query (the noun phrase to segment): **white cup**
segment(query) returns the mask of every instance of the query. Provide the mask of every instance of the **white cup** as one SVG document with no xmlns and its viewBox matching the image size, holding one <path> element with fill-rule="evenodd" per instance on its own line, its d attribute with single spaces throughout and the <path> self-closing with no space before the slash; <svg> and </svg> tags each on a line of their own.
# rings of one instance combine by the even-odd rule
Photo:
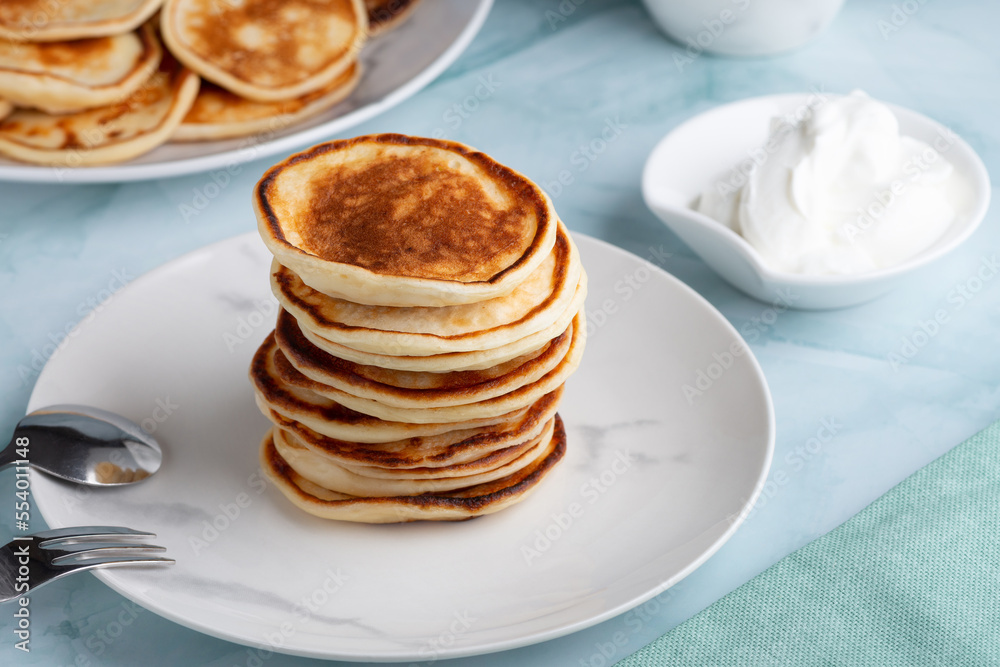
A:
<svg viewBox="0 0 1000 667">
<path fill-rule="evenodd" d="M 725 55 L 744 56 L 760 56 L 780 53 L 800 47 L 821 33 L 839 12 L 844 0 L 644 0 L 645 5 L 661 29 L 669 36 L 688 49 L 688 56 L 696 56 L 703 51 Z"/>
</svg>

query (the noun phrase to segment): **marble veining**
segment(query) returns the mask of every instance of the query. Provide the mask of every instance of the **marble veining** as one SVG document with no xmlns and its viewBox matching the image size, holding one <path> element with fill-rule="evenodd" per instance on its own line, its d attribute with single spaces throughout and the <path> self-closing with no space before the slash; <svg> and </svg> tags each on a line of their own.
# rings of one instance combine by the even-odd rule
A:
<svg viewBox="0 0 1000 667">
<path fill-rule="evenodd" d="M 578 423 L 567 429 L 568 435 L 581 446 L 586 447 L 588 454 L 588 461 L 579 463 L 581 467 L 587 467 L 592 460 L 602 458 L 609 443 L 608 434 L 617 431 L 631 431 L 659 425 L 660 421 L 649 419 L 639 419 L 626 422 L 607 425 Z M 633 460 L 640 464 L 655 463 L 656 459 L 646 452 L 629 453 Z"/>
<path fill-rule="evenodd" d="M 243 604 L 269 609 L 277 609 L 291 618 L 297 609 L 296 604 L 288 600 L 287 596 L 278 595 L 258 588 L 235 581 L 221 581 L 214 579 L 183 574 L 175 574 L 168 571 L 166 578 L 170 586 L 176 586 L 180 589 L 208 597 L 239 602 Z M 351 626 L 374 636 L 384 636 L 385 632 L 370 625 L 360 622 L 355 618 L 343 618 L 317 612 L 310 612 L 310 619 L 330 628 L 342 626 Z"/>
</svg>

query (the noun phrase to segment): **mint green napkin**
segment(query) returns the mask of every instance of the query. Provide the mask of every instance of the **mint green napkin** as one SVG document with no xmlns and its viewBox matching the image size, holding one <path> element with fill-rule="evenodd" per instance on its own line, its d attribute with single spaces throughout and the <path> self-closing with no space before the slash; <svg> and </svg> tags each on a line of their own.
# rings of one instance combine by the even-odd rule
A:
<svg viewBox="0 0 1000 667">
<path fill-rule="evenodd" d="M 999 421 L 902 482 L 843 525 L 792 554 L 680 626 L 617 664 L 624 667 L 689 666 L 863 665 L 869 666 L 924 665 L 1000 665 L 1000 425 Z"/>
</svg>

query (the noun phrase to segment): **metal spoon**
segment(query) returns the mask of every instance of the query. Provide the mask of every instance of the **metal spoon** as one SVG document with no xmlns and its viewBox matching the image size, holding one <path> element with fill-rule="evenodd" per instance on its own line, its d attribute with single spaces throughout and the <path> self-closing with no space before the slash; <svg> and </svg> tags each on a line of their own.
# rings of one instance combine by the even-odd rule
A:
<svg viewBox="0 0 1000 667">
<path fill-rule="evenodd" d="M 133 422 L 114 413 L 83 405 L 57 405 L 34 411 L 19 421 L 9 446 L 0 453 L 0 469 L 12 465 L 29 465 L 49 474 L 69 481 L 92 486 L 118 486 L 140 481 L 156 472 L 162 463 L 162 452 L 157 441 Z"/>
</svg>

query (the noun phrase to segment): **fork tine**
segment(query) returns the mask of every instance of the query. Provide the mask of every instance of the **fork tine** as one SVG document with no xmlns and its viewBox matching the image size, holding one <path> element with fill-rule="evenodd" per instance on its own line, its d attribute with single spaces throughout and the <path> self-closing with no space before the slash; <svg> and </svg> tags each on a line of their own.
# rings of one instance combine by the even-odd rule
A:
<svg viewBox="0 0 1000 667">
<path fill-rule="evenodd" d="M 63 562 L 59 565 L 72 571 L 109 566 L 136 564 L 172 564 L 176 562 L 174 559 L 165 557 L 155 556 L 106 556 L 108 557 L 86 558 L 78 558 L 71 562 Z M 66 558 L 73 558 L 76 556 L 66 556 Z"/>
<path fill-rule="evenodd" d="M 46 542 L 51 541 L 58 541 L 76 539 L 83 539 L 107 537 L 127 537 L 131 536 L 144 537 L 155 537 L 154 533 L 134 530 L 126 527 L 112 526 L 88 526 L 84 527 L 70 527 L 39 532 L 34 536 Z"/>
<path fill-rule="evenodd" d="M 84 542 L 51 547 L 45 544 L 41 548 L 58 552 L 50 561 L 55 565 L 63 563 L 66 559 L 94 554 L 99 555 L 110 552 L 133 551 L 140 550 L 162 552 L 166 548 L 159 546 L 139 543 L 135 544 L 116 542 Z"/>
</svg>

